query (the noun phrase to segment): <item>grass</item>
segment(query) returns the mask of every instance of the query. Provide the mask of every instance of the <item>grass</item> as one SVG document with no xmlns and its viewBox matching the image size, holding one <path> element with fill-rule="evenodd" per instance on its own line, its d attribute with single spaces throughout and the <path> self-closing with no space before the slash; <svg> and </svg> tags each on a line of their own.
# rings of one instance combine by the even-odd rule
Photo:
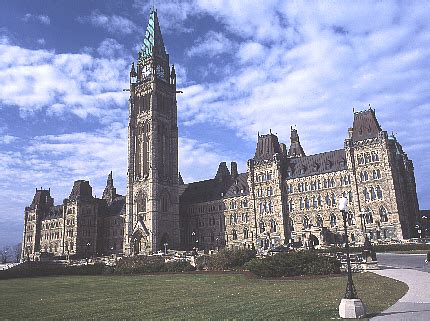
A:
<svg viewBox="0 0 430 321">
<path fill-rule="evenodd" d="M 0 319 L 99 319 L 194 319 L 198 318 L 225 319 L 229 318 L 252 319 L 301 319 L 308 320 L 338 318 L 338 306 L 346 285 L 346 276 L 297 279 L 252 279 L 240 274 L 173 274 L 167 275 L 106 276 L 72 276 L 13 279 L 0 281 Z M 403 283 L 370 273 L 354 274 L 354 282 L 359 295 L 367 307 L 368 313 L 373 314 L 386 309 L 406 293 L 408 287 Z"/>
</svg>

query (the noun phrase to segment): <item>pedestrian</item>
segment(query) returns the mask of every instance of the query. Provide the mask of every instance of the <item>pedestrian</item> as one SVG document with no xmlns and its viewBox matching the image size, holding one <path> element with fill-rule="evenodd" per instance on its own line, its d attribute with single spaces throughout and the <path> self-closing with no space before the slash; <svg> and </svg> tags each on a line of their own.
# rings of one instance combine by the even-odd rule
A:
<svg viewBox="0 0 430 321">
<path fill-rule="evenodd" d="M 425 261 L 425 263 L 428 263 L 430 260 L 430 251 L 427 252 L 427 257 Z"/>
</svg>

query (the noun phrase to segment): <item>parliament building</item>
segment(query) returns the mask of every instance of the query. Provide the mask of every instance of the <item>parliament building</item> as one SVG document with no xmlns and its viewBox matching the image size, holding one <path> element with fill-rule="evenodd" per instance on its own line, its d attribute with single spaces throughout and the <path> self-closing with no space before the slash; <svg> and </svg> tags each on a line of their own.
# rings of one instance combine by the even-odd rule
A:
<svg viewBox="0 0 430 321">
<path fill-rule="evenodd" d="M 298 130 L 292 127 L 289 145 L 281 143 L 273 133 L 258 135 L 255 152 L 247 162 L 246 172 L 240 174 L 236 163 L 220 163 L 217 171 L 212 179 L 184 184 L 178 169 L 178 139 L 176 74 L 164 45 L 156 10 L 151 10 L 144 41 L 136 63 L 131 65 L 128 134 L 128 163 L 127 174 L 127 190 L 125 196 L 117 194 L 110 172 L 102 198 L 94 198 L 89 181 L 75 180 L 70 194 L 61 205 L 55 205 L 48 189 L 37 189 L 31 205 L 25 208 L 22 259 L 37 260 L 43 254 L 59 257 L 73 257 L 80 258 L 92 256 L 149 254 L 165 248 L 183 250 L 191 249 L 248 248 L 265 249 L 289 243 L 330 245 L 343 242 L 343 218 L 337 207 L 340 197 L 348 198 L 350 212 L 347 219 L 350 241 L 361 243 L 367 234 L 372 240 L 403 240 L 413 236 L 419 207 L 417 198 L 413 164 L 394 136 L 389 134 L 379 125 L 374 108 L 352 113 L 352 128 L 345 128 L 345 140 L 341 149 L 308 156 L 301 145 Z"/>
</svg>

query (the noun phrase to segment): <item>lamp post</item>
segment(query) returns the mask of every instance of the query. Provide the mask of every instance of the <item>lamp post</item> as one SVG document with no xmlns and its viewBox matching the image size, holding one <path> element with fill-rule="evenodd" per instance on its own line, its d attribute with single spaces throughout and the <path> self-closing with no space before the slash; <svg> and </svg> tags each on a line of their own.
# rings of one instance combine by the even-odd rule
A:
<svg viewBox="0 0 430 321">
<path fill-rule="evenodd" d="M 167 249 L 168 243 L 167 242 L 163 244 L 164 246 L 164 254 L 167 255 Z"/>
<path fill-rule="evenodd" d="M 89 257 L 88 253 L 89 251 L 89 247 L 90 249 L 91 244 L 89 241 L 86 245 L 86 261 L 88 266 Z"/>
<path fill-rule="evenodd" d="M 217 236 L 216 241 L 216 248 L 219 253 L 219 239 Z"/>
<path fill-rule="evenodd" d="M 349 210 L 347 205 L 348 201 L 346 198 L 342 197 L 339 201 L 339 209 L 342 214 L 344 226 L 345 240 L 345 246 L 347 257 L 347 276 L 348 280 L 345 294 L 339 306 L 339 314 L 341 318 L 362 318 L 365 314 L 365 310 L 364 306 L 362 302 L 358 297 L 353 283 L 350 259 L 349 246 L 347 224 L 347 218 Z"/>
</svg>

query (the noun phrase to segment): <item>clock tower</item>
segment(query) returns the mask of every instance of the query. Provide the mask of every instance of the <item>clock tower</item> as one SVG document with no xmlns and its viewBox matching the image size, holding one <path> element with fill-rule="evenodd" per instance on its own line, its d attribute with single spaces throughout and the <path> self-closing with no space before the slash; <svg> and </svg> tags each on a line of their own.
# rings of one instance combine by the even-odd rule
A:
<svg viewBox="0 0 430 321">
<path fill-rule="evenodd" d="M 142 46 L 138 53 L 137 65 L 132 64 L 130 74 L 129 120 L 128 131 L 128 159 L 126 215 L 124 237 L 124 253 L 128 255 L 147 254 L 164 248 L 164 244 L 174 249 L 179 247 L 179 208 L 178 185 L 178 137 L 176 91 L 176 76 L 174 66 L 170 70 L 169 57 L 164 46 L 156 10 L 152 10 Z"/>
</svg>

